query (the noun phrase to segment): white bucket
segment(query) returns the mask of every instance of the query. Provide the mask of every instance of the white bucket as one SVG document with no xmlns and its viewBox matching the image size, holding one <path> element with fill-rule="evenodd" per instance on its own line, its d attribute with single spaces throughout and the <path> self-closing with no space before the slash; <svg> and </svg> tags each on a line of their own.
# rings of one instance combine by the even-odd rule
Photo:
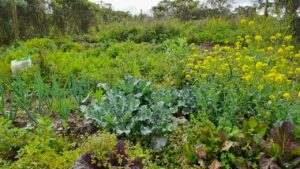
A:
<svg viewBox="0 0 300 169">
<path fill-rule="evenodd" d="M 19 61 L 17 60 L 12 60 L 11 62 L 11 66 L 12 74 L 15 75 L 19 72 L 23 72 L 32 67 L 33 66 L 31 58 L 24 58 Z"/>
</svg>

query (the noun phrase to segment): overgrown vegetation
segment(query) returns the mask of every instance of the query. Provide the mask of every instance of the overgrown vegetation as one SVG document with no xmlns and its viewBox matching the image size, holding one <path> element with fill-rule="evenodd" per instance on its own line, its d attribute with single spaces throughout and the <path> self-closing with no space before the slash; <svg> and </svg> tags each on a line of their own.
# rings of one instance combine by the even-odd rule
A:
<svg viewBox="0 0 300 169">
<path fill-rule="evenodd" d="M 16 1 L 21 34 L 24 41 L 18 40 L 10 45 L 1 47 L 0 60 L 0 169 L 31 169 L 65 168 L 80 169 L 130 168 L 134 169 L 151 168 L 204 168 L 215 169 L 228 168 L 296 169 L 300 167 L 300 49 L 297 43 L 297 29 L 292 25 L 299 16 L 291 17 L 298 4 L 292 7 L 282 1 L 266 2 L 258 2 L 259 6 L 245 8 L 239 7 L 236 13 L 230 13 L 228 1 L 209 1 L 199 6 L 192 0 L 161 1 L 154 9 L 155 16 L 131 16 L 127 13 L 112 11 L 110 7 L 99 6 L 86 0 L 66 1 L 61 0 L 49 1 Z M 3 19 L 8 13 L 13 2 L 0 0 L 0 18 L 2 22 L 0 36 L 2 42 L 12 42 L 15 32 L 8 30 L 16 22 Z M 20 62 L 31 59 L 33 65 L 13 72 L 11 61 Z M 272 12 L 286 8 L 281 17 L 274 17 Z M 255 12 L 255 8 L 264 9 L 265 15 L 261 17 Z M 38 17 L 28 23 L 26 17 Z M 45 7 L 53 9 L 51 13 L 45 12 Z"/>
</svg>

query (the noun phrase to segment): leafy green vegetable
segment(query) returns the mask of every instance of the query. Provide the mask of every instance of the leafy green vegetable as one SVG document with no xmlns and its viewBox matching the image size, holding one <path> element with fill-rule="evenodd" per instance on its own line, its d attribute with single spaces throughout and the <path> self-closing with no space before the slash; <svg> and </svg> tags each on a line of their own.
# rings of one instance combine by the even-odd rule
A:
<svg viewBox="0 0 300 169">
<path fill-rule="evenodd" d="M 300 148 L 295 138 L 294 133 L 294 126 L 292 122 L 290 121 L 285 121 L 282 124 L 278 123 L 273 125 L 273 127 L 271 130 L 270 136 L 271 140 L 263 145 L 264 145 L 265 150 L 261 157 L 260 162 L 260 167 L 266 169 L 275 169 L 279 168 L 286 169 L 296 169 L 300 168 Z"/>
<path fill-rule="evenodd" d="M 85 114 L 88 119 L 91 119 L 101 126 L 115 132 L 119 135 L 125 134 L 126 135 L 133 135 L 137 136 L 141 135 L 148 136 L 146 135 L 160 134 L 171 131 L 173 127 L 173 113 L 177 112 L 176 105 L 173 109 L 168 103 L 158 100 L 162 99 L 152 100 L 150 99 L 151 91 L 150 83 L 149 82 L 136 79 L 131 76 L 127 76 L 122 83 L 114 89 L 108 89 L 105 85 L 101 85 L 106 92 L 101 103 L 94 99 L 89 107 L 83 106 L 82 105 L 81 109 Z"/>
</svg>

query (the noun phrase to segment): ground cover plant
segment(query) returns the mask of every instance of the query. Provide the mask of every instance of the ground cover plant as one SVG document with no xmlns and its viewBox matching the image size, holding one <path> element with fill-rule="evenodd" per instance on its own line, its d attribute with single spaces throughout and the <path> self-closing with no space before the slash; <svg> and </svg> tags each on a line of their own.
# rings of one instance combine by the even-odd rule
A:
<svg viewBox="0 0 300 169">
<path fill-rule="evenodd" d="M 181 17 L 192 15 L 196 12 L 176 14 L 177 18 L 147 18 L 143 21 L 143 15 L 134 20 L 120 20 L 118 14 L 106 9 L 108 13 L 102 17 L 107 23 L 89 30 L 84 30 L 85 34 L 58 36 L 51 36 L 21 40 L 0 48 L 0 169 L 104 169 L 108 168 L 155 169 L 180 168 L 237 169 L 300 169 L 300 49 L 290 22 L 282 18 L 273 17 L 236 15 L 186 21 Z M 24 58 L 31 58 L 33 66 L 25 70 L 16 72 L 11 72 L 11 60 L 19 61 Z M 81 26 L 71 22 L 64 28 L 59 24 L 48 28 L 54 32 L 80 32 L 84 21 L 80 20 Z M 56 1 L 54 14 L 59 15 L 60 1 Z M 98 25 L 99 18 L 94 18 L 94 22 L 88 21 L 88 25 Z M 95 5 L 89 10 L 99 13 Z M 69 13 L 69 17 L 75 19 L 75 14 Z M 82 5 L 69 7 L 78 9 Z M 30 35 L 28 31 L 20 34 Z M 4 3 L 0 0 L 1 9 Z M 94 17 L 99 15 L 89 14 Z"/>
</svg>

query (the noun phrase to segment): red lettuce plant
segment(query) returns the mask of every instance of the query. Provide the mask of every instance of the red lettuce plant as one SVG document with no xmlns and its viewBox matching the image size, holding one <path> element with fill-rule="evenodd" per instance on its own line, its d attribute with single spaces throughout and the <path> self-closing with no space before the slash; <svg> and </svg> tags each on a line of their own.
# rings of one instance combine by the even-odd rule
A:
<svg viewBox="0 0 300 169">
<path fill-rule="evenodd" d="M 260 168 L 263 169 L 300 169 L 300 148 L 295 137 L 294 132 L 294 126 L 292 122 L 290 121 L 286 121 L 281 124 L 278 123 L 273 125 L 273 127 L 271 130 L 270 136 L 270 140 L 267 142 L 263 142 L 262 144 L 263 149 L 264 147 L 264 152 L 262 154 L 260 161 Z"/>
</svg>

